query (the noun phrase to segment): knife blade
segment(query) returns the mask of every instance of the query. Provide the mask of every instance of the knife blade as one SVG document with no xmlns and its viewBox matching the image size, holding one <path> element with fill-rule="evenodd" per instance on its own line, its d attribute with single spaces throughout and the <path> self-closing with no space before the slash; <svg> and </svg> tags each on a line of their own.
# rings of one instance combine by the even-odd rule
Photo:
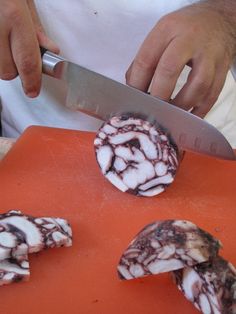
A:
<svg viewBox="0 0 236 314">
<path fill-rule="evenodd" d="M 44 73 L 58 79 L 64 80 L 67 84 L 68 90 L 66 106 L 86 113 L 99 119 L 105 121 L 113 115 L 128 113 L 140 116 L 161 127 L 174 143 L 181 149 L 211 156 L 222 159 L 231 160 L 236 160 L 235 155 L 231 146 L 224 136 L 215 127 L 198 117 L 169 103 L 121 83 L 115 81 L 100 74 L 68 61 L 61 57 L 50 52 L 46 51 L 42 57 L 42 68 Z"/>
</svg>

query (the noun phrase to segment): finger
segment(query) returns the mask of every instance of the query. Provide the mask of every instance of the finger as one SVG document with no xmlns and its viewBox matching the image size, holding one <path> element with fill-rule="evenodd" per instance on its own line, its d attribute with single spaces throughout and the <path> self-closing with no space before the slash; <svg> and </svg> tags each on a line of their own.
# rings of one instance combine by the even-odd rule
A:
<svg viewBox="0 0 236 314">
<path fill-rule="evenodd" d="M 13 59 L 15 63 L 22 82 L 23 88 L 26 94 L 30 97 L 36 97 L 40 91 L 41 81 L 41 59 L 37 37 L 34 28 L 33 23 L 31 19 L 30 13 L 26 4 L 21 4 L 26 6 L 21 13 L 21 19 L 16 19 L 10 35 L 10 40 L 12 52 Z"/>
<path fill-rule="evenodd" d="M 193 109 L 192 113 L 202 118 L 204 118 L 216 102 L 224 85 L 229 68 L 226 66 L 222 66 L 222 64 L 220 64 L 216 69 L 216 73 L 215 78 L 209 91 L 198 105 L 198 106 Z"/>
<path fill-rule="evenodd" d="M 149 34 L 144 41 L 139 50 L 134 60 L 128 70 L 126 74 L 126 82 L 127 84 L 143 91 L 147 91 L 150 84 L 156 68 L 158 61 L 166 47 L 169 43 L 171 41 L 171 37 L 166 32 L 165 28 L 162 27 L 162 23 L 158 23 Z"/>
<path fill-rule="evenodd" d="M 44 29 L 42 25 L 36 9 L 35 4 L 33 0 L 27 0 L 28 5 L 31 15 L 32 20 L 35 27 L 36 32 L 39 45 L 52 52 L 57 54 L 61 51 L 60 50 L 56 43 L 47 36 Z"/>
<path fill-rule="evenodd" d="M 188 49 L 186 49 L 186 38 L 181 39 L 177 38 L 172 40 L 164 52 L 160 59 L 155 72 L 152 82 L 150 91 L 151 95 L 155 96 L 168 101 L 171 97 L 176 85 L 178 79 L 185 65 L 188 63 L 192 56 L 192 50 L 190 45 Z"/>
<path fill-rule="evenodd" d="M 0 54 L 0 78 L 4 80 L 10 80 L 14 79 L 17 75 L 17 70 L 15 66 L 14 60 L 13 60 L 9 41 L 8 34 L 0 34 L 0 41 L 1 45 Z"/>
<path fill-rule="evenodd" d="M 179 107 L 183 109 L 188 110 L 194 107 L 199 107 L 199 105 L 209 90 L 212 85 L 214 79 L 215 73 L 215 67 L 212 61 L 204 60 L 193 60 L 192 62 L 193 66 L 186 83 L 173 100 L 172 102 Z"/>
</svg>

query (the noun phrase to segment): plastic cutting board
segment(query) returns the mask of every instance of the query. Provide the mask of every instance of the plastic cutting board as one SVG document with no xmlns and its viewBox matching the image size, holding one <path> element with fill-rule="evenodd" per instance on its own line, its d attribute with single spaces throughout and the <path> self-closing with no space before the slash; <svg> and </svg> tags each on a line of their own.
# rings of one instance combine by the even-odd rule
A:
<svg viewBox="0 0 236 314">
<path fill-rule="evenodd" d="M 119 314 L 151 314 L 155 313 L 168 314 L 189 314 L 200 313 L 184 297 L 174 284 L 169 273 L 130 281 L 121 281 L 117 276 L 116 267 L 121 254 L 138 231 L 147 224 L 160 219 L 188 219 L 220 239 L 224 246 L 221 255 L 236 265 L 236 252 L 235 248 L 236 232 L 236 163 L 188 153 L 185 156 L 175 181 L 164 193 L 152 198 L 143 198 L 120 192 L 102 176 L 96 162 L 93 147 L 94 134 L 90 133 L 34 126 L 26 130 L 0 164 L 0 213 L 6 212 L 11 209 L 20 209 L 25 213 L 37 216 L 58 216 L 68 219 L 73 229 L 73 246 L 69 248 L 52 249 L 30 256 L 31 277 L 29 282 L 0 287 L 1 314 L 66 314 L 90 314 Z"/>
</svg>

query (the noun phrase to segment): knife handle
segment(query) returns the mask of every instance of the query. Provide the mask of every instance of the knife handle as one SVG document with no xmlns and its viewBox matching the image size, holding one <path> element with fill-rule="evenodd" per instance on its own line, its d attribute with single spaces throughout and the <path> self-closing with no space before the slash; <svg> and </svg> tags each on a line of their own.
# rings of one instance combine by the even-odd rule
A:
<svg viewBox="0 0 236 314">
<path fill-rule="evenodd" d="M 63 77 L 63 73 L 65 72 L 67 64 L 65 61 L 65 59 L 60 56 L 53 53 L 42 47 L 40 47 L 40 51 L 42 59 L 42 71 L 43 73 L 56 78 L 60 79 Z"/>
</svg>

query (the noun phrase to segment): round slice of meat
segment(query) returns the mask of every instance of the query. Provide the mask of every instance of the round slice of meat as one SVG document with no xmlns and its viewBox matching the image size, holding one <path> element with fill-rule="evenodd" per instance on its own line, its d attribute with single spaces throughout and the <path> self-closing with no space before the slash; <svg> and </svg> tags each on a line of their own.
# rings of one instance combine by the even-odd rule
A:
<svg viewBox="0 0 236 314">
<path fill-rule="evenodd" d="M 178 150 L 170 142 L 165 134 L 147 121 L 141 119 L 128 116 L 112 117 L 108 122 L 104 123 L 98 132 L 94 142 L 95 148 L 96 158 L 103 175 L 115 186 L 121 191 L 130 193 L 141 196 L 153 196 L 158 194 L 165 190 L 165 188 L 173 182 L 179 163 Z"/>
<path fill-rule="evenodd" d="M 179 289 L 184 293 L 185 297 L 195 305 L 198 310 L 205 314 L 236 314 L 236 270 L 233 265 L 219 256 L 217 256 L 210 261 L 175 271 L 173 273 L 175 281 Z"/>
<path fill-rule="evenodd" d="M 118 265 L 118 273 L 121 279 L 131 279 L 159 273 L 171 271 L 183 268 L 187 266 L 192 266 L 207 261 L 212 257 L 216 256 L 221 245 L 220 242 L 208 233 L 204 231 L 191 222 L 183 220 L 166 220 L 164 221 L 158 221 L 146 226 L 134 239 L 122 255 Z"/>
</svg>

